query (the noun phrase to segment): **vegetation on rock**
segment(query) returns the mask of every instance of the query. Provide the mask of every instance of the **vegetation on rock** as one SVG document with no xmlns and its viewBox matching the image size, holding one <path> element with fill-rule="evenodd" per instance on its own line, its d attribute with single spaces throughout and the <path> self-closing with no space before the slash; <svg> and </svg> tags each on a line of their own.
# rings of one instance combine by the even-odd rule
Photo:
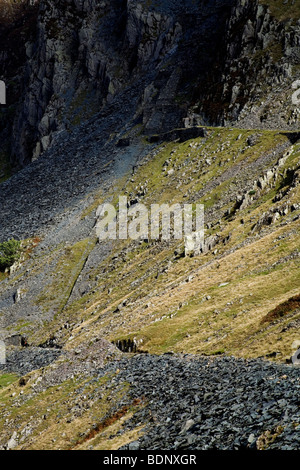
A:
<svg viewBox="0 0 300 470">
<path fill-rule="evenodd" d="M 20 249 L 21 243 L 17 240 L 11 239 L 11 240 L 1 243 L 0 244 L 0 270 L 3 271 L 8 268 L 9 268 L 19 259 L 20 255 Z"/>
</svg>

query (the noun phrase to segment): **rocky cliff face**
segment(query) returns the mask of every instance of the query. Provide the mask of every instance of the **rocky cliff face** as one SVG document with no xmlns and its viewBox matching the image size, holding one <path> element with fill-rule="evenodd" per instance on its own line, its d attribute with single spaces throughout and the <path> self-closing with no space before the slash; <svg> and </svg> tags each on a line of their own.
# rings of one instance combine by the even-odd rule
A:
<svg viewBox="0 0 300 470">
<path fill-rule="evenodd" d="M 37 3 L 22 0 L 18 2 L 13 2 L 9 0 L 1 0 L 0 5 L 0 78 L 5 82 L 7 90 L 6 94 L 7 102 L 6 106 L 0 105 L 0 182 L 5 177 L 9 176 L 9 160 L 11 152 L 11 131 L 14 120 L 16 116 L 16 106 L 20 102 L 20 98 L 25 91 L 22 91 L 23 73 L 24 67 L 26 63 L 25 43 L 29 41 L 34 41 L 36 34 L 36 30 L 38 7 Z"/>
<path fill-rule="evenodd" d="M 203 2 L 198 7 L 192 2 L 162 2 L 157 7 L 145 2 L 117 0 L 110 2 L 78 1 L 41 2 L 37 38 L 26 46 L 27 62 L 22 103 L 15 122 L 13 134 L 13 156 L 21 165 L 38 156 L 48 147 L 56 131 L 69 128 L 94 114 L 119 96 L 120 92 L 133 84 L 141 102 L 136 115 L 148 131 L 154 132 L 163 129 L 167 130 L 179 125 L 187 110 L 187 102 L 183 101 L 184 96 L 193 94 L 193 81 L 207 74 L 212 68 L 220 52 L 219 44 L 225 32 L 225 26 L 234 0 L 225 0 L 221 2 Z"/>
<path fill-rule="evenodd" d="M 238 2 L 232 13 L 228 26 L 226 38 L 227 50 L 223 79 L 222 100 L 225 123 L 229 121 L 232 123 L 237 122 L 243 127 L 270 128 L 299 128 L 299 107 L 293 105 L 292 98 L 293 91 L 292 84 L 299 77 L 300 47 L 300 20 L 299 22 L 300 11 L 293 13 L 292 8 L 295 2 L 277 2 L 282 7 L 278 10 L 273 7 L 276 2 L 263 2 L 245 0 Z"/>
<path fill-rule="evenodd" d="M 299 113 L 291 101 L 291 84 L 297 77 L 297 66 L 299 62 L 299 22 L 274 17 L 267 5 L 261 5 L 259 1 L 227 0 L 154 2 L 131 0 L 118 0 L 97 2 L 93 0 L 73 0 L 55 1 L 41 0 L 35 38 L 26 42 L 26 64 L 23 75 L 23 94 L 14 122 L 12 160 L 21 166 L 36 158 L 49 147 L 58 132 L 69 129 L 96 114 L 114 101 L 123 99 L 122 95 L 130 86 L 139 100 L 134 121 L 126 125 L 142 124 L 146 132 L 153 133 L 193 124 L 222 124 L 238 122 L 240 126 L 255 127 L 267 126 L 296 127 L 299 123 Z M 281 112 L 274 114 L 273 106 Z"/>
<path fill-rule="evenodd" d="M 13 163 L 25 167 L 0 184 L 0 253 L 12 238 L 20 240 L 19 258 L 10 268 L 0 270 L 0 363 L 0 399 L 0 449 L 182 449 L 299 449 L 299 352 L 300 298 L 299 294 L 300 172 L 300 133 L 290 129 L 298 127 L 297 105 L 291 102 L 299 62 L 297 8 L 294 0 L 220 0 L 120 1 L 43 1 L 33 4 L 0 0 L 4 14 L 0 34 L 8 49 L 2 54 L 1 73 L 8 86 L 9 105 L 2 109 L 0 144 L 13 141 Z M 193 247 L 183 239 L 154 239 L 149 231 L 138 238 L 100 240 L 97 235 L 99 206 L 108 201 L 117 208 L 120 195 L 126 195 L 134 226 L 140 202 L 148 209 L 154 204 L 204 204 L 205 213 L 205 243 Z M 8 40 L 17 31 L 19 49 Z"/>
</svg>

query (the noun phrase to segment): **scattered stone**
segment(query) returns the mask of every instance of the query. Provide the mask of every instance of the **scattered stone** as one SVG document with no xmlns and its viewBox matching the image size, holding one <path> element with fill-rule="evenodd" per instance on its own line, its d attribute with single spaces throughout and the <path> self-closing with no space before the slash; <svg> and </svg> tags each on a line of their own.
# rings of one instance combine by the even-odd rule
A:
<svg viewBox="0 0 300 470">
<path fill-rule="evenodd" d="M 17 432 L 14 432 L 12 436 L 8 442 L 6 448 L 7 450 L 11 450 L 18 446 L 17 437 Z"/>
<path fill-rule="evenodd" d="M 294 354 L 292 357 L 292 361 L 294 365 L 300 365 L 300 349 L 298 349 Z"/>
</svg>

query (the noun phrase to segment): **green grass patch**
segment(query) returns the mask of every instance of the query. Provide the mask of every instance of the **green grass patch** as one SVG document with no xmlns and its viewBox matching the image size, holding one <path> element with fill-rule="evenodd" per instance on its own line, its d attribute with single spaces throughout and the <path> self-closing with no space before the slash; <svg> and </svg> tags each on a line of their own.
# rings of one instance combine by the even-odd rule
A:
<svg viewBox="0 0 300 470">
<path fill-rule="evenodd" d="M 282 0 L 260 0 L 260 3 L 269 7 L 270 12 L 273 17 L 280 21 L 292 20 L 294 22 L 298 21 L 299 15 L 299 4 L 297 0 L 288 0 L 285 2 Z"/>
<path fill-rule="evenodd" d="M 0 243 L 0 271 L 4 271 L 8 268 L 9 268 L 20 258 L 21 250 L 21 242 L 13 239 L 7 241 L 6 242 Z"/>
<path fill-rule="evenodd" d="M 54 274 L 54 280 L 52 284 L 48 286 L 43 291 L 37 300 L 37 304 L 48 311 L 51 308 L 55 310 L 57 314 L 61 312 L 67 302 L 80 273 L 89 254 L 95 245 L 96 241 L 91 239 L 85 239 L 71 246 L 65 247 L 63 251 L 60 251 L 60 257 L 57 262 L 56 267 L 56 271 Z"/>
<path fill-rule="evenodd" d="M 15 374 L 3 374 L 1 375 L 0 376 L 0 389 L 6 388 L 6 387 L 15 382 L 18 380 L 18 376 Z M 0 403 L 1 401 L 1 396 L 0 398 Z"/>
</svg>

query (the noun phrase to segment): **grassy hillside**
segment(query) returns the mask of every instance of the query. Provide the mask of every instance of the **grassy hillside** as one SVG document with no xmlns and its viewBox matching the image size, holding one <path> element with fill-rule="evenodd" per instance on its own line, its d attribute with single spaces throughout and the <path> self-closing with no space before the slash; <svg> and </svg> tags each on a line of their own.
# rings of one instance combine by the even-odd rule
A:
<svg viewBox="0 0 300 470">
<path fill-rule="evenodd" d="M 285 2 L 282 0 L 260 0 L 260 3 L 268 6 L 272 15 L 277 19 L 281 21 L 289 20 L 290 19 L 295 18 L 295 19 L 299 17 L 299 5 L 296 1 L 292 0 L 288 0 Z"/>
<path fill-rule="evenodd" d="M 56 333 L 67 318 L 72 327 L 59 333 L 60 342 L 70 350 L 85 339 L 100 336 L 113 341 L 126 338 L 136 339 L 141 350 L 157 353 L 171 350 L 205 354 L 225 353 L 248 357 L 277 353 L 277 358 L 284 361 L 292 353 L 291 346 L 297 335 L 297 329 L 290 325 L 299 319 L 299 311 L 287 312 L 282 318 L 262 324 L 262 319 L 275 307 L 298 293 L 299 287 L 299 187 L 293 179 L 299 164 L 300 144 L 291 145 L 292 135 L 270 131 L 260 132 L 210 128 L 207 137 L 182 142 L 168 142 L 161 144 L 154 157 L 146 159 L 133 176 L 129 175 L 127 181 L 122 181 L 112 194 L 107 197 L 117 203 L 119 194 L 127 195 L 129 200 L 137 198 L 148 207 L 154 203 L 204 203 L 206 223 L 205 238 L 218 235 L 219 243 L 207 253 L 194 257 L 185 257 L 183 241 L 114 241 L 113 254 L 85 274 L 93 283 L 93 289 L 78 300 L 68 303 L 45 328 L 33 334 L 32 342 L 37 343 Z M 51 309 L 51 297 L 59 303 L 61 294 L 63 299 L 74 271 L 82 256 L 92 252 L 96 240 L 83 241 L 68 249 L 65 261 L 60 257 L 60 272 L 37 300 L 40 307 Z M 282 162 L 269 182 L 261 189 L 255 184 L 267 169 L 275 167 L 281 158 Z M 237 209 L 237 194 L 248 201 L 244 208 Z M 102 193 L 94 199 L 99 203 Z M 93 201 L 90 212 L 96 209 Z M 257 143 L 248 145 L 252 138 Z M 83 217 L 90 211 L 86 208 Z"/>
<path fill-rule="evenodd" d="M 117 203 L 119 195 L 127 195 L 128 200 L 138 200 L 148 207 L 153 203 L 202 203 L 205 207 L 205 239 L 215 236 L 216 244 L 200 256 L 184 256 L 184 241 L 115 240 L 107 256 L 96 262 L 95 251 L 99 246 L 94 233 L 73 243 L 61 243 L 38 256 L 36 250 L 38 244 L 33 244 L 30 253 L 6 281 L 7 285 L 15 285 L 23 276 L 22 269 L 34 277 L 47 266 L 51 269 L 51 282 L 35 296 L 34 306 L 49 315 L 49 320 L 39 325 L 29 323 L 15 324 L 15 332 L 26 334 L 32 347 L 53 339 L 62 347 L 63 356 L 55 362 L 20 379 L 14 375 L 1 375 L 1 405 L 5 411 L 1 419 L 3 429 L 2 444 L 9 440 L 14 429 L 22 429 L 15 448 L 32 449 L 88 449 L 92 443 L 94 449 L 115 449 L 138 438 L 142 429 L 140 425 L 128 426 L 137 410 L 143 409 L 143 399 L 128 400 L 129 384 L 117 385 L 114 375 L 107 373 L 102 378 L 90 376 L 86 365 L 103 359 L 104 363 L 119 354 L 118 350 L 101 344 L 102 338 L 109 343 L 127 339 L 136 341 L 138 351 L 159 354 L 171 351 L 214 356 L 223 354 L 246 358 L 262 357 L 284 363 L 295 350 L 293 343 L 299 339 L 300 306 L 299 299 L 299 231 L 300 217 L 299 192 L 300 144 L 293 133 L 216 128 L 208 128 L 206 136 L 182 142 L 178 139 L 161 143 L 141 162 L 134 173 L 114 182 L 113 189 L 104 199 L 102 188 L 82 207 L 81 223 L 95 215 L 97 206 L 105 200 Z M 91 287 L 79 295 L 73 294 L 87 279 Z"/>
</svg>

